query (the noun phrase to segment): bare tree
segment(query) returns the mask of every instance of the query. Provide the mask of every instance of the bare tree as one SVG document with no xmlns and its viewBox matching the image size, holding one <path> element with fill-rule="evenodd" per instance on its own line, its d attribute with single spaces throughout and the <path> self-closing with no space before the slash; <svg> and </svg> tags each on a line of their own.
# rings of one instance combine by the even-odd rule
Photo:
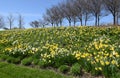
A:
<svg viewBox="0 0 120 78">
<path fill-rule="evenodd" d="M 103 0 L 104 3 L 106 8 L 110 13 L 111 11 L 111 13 L 113 17 L 113 24 L 116 25 L 117 25 L 117 23 L 118 15 L 120 11 L 120 0 Z"/>
<path fill-rule="evenodd" d="M 49 23 L 53 26 L 55 22 L 53 13 L 52 12 L 50 9 L 47 9 L 45 14 L 43 16 L 44 20 Z"/>
<path fill-rule="evenodd" d="M 102 14 L 101 15 L 102 9 L 102 4 L 103 6 L 102 1 L 103 0 L 89 0 L 89 4 L 90 10 L 93 15 L 95 18 L 95 26 L 99 26 L 100 17 Z"/>
<path fill-rule="evenodd" d="M 47 24 L 48 26 L 48 23 L 44 20 L 40 19 L 39 22 L 39 26 L 44 28 Z"/>
<path fill-rule="evenodd" d="M 3 28 L 5 24 L 4 21 L 3 17 L 1 15 L 0 18 L 0 28 Z"/>
<path fill-rule="evenodd" d="M 76 26 L 77 18 L 78 13 L 76 8 L 78 8 L 74 5 L 76 5 L 75 2 L 75 0 L 68 0 L 69 2 L 69 7 L 68 8 L 70 13 L 68 14 L 70 14 L 71 22 L 73 22 L 73 26 Z"/>
<path fill-rule="evenodd" d="M 25 28 L 24 27 L 24 20 L 21 14 L 19 14 L 18 19 L 18 23 L 19 29 Z"/>
<path fill-rule="evenodd" d="M 117 24 L 120 25 L 120 20 L 119 22 L 120 16 L 120 8 L 118 13 L 117 20 Z"/>
<path fill-rule="evenodd" d="M 59 13 L 57 7 L 58 6 L 53 6 L 53 7 L 49 9 L 51 11 L 52 15 L 52 19 L 54 20 L 54 23 L 57 27 L 59 23 Z"/>
<path fill-rule="evenodd" d="M 30 26 L 34 28 L 38 28 L 40 25 L 39 26 L 39 21 L 35 20 L 35 21 L 30 22 Z"/>
<path fill-rule="evenodd" d="M 75 0 L 74 4 L 75 8 L 73 9 L 76 9 L 77 15 L 77 17 L 81 23 L 81 26 L 83 26 L 83 0 Z"/>
<path fill-rule="evenodd" d="M 53 6 L 51 9 L 52 14 L 53 13 L 56 26 L 59 26 L 59 23 L 61 27 L 62 26 L 62 22 L 64 18 L 63 13 L 60 7 L 58 6 Z"/>
<path fill-rule="evenodd" d="M 10 30 L 12 27 L 14 22 L 14 18 L 12 14 L 10 14 L 7 18 L 9 24 Z"/>
<path fill-rule="evenodd" d="M 117 24 L 120 25 L 119 21 L 120 23 L 119 19 L 120 17 L 120 0 L 119 0 L 118 7 L 119 5 L 117 15 Z"/>
<path fill-rule="evenodd" d="M 90 12 L 90 8 L 89 1 L 87 0 L 82 0 L 83 13 L 83 17 L 85 22 L 84 23 L 85 27 L 87 25 L 87 21 L 89 21 L 91 19 L 92 15 L 91 10 Z"/>
<path fill-rule="evenodd" d="M 120 0 L 67 0 L 65 1 L 60 3 L 56 6 L 54 6 L 46 10 L 46 12 L 44 16 L 44 20 L 45 20 L 53 26 L 55 26 L 53 25 L 59 26 L 59 23 L 62 27 L 62 23 L 65 18 L 68 22 L 70 27 L 73 21 L 73 23 L 75 27 L 77 20 L 78 22 L 78 19 L 81 24 L 82 27 L 83 25 L 83 20 L 84 22 L 85 27 L 87 25 L 87 21 L 92 20 L 90 19 L 91 17 L 95 18 L 95 26 L 99 26 L 100 21 L 101 17 L 107 16 L 110 11 L 114 18 L 114 24 L 116 24 L 117 23 L 118 25 L 118 21 L 120 17 Z M 103 6 L 104 5 L 106 6 Z"/>
<path fill-rule="evenodd" d="M 69 23 L 69 26 L 71 26 L 72 20 L 71 16 L 72 16 L 71 10 L 72 12 L 71 8 L 72 10 L 71 2 L 67 0 L 67 2 L 62 3 L 59 5 L 63 13 L 63 17 L 67 19 Z"/>
<path fill-rule="evenodd" d="M 60 6 L 61 4 L 60 2 L 57 7 L 56 5 L 56 7 L 57 11 L 59 15 L 58 14 L 59 19 L 59 23 L 61 27 L 63 22 L 64 17 L 65 19 L 63 11 Z"/>
</svg>

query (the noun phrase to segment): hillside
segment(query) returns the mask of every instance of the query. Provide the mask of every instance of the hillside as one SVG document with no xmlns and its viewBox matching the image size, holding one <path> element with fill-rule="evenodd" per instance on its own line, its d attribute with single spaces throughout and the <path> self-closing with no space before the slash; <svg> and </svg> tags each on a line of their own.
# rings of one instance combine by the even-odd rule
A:
<svg viewBox="0 0 120 78">
<path fill-rule="evenodd" d="M 0 31 L 0 48 L 1 60 L 4 61 L 4 60 L 10 63 L 20 64 L 27 65 L 27 66 L 31 65 L 35 66 L 38 65 L 42 68 L 51 67 L 56 69 L 60 69 L 61 66 L 66 65 L 67 65 L 69 69 L 68 69 L 67 73 L 69 73 L 72 75 L 81 75 L 82 72 L 86 72 L 90 73 L 95 76 L 103 75 L 106 77 L 110 77 L 114 78 L 116 76 L 117 78 L 116 74 L 120 73 L 120 27 L 60 27 L 58 28 L 50 28 L 34 29 L 20 30 L 16 30 Z M 72 69 L 76 64 L 77 63 L 80 69 L 76 72 Z"/>
</svg>

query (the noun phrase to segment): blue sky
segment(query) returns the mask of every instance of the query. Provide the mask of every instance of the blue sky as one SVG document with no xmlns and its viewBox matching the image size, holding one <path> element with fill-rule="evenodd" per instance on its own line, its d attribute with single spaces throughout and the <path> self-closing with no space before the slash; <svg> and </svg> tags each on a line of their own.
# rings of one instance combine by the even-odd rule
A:
<svg viewBox="0 0 120 78">
<path fill-rule="evenodd" d="M 9 14 L 13 14 L 16 19 L 17 19 L 18 15 L 19 14 L 20 14 L 24 17 L 25 27 L 29 28 L 30 27 L 29 24 L 30 22 L 36 20 L 40 19 L 45 12 L 46 9 L 51 7 L 52 5 L 56 5 L 60 2 L 65 1 L 63 0 L 0 0 L 0 15 L 5 16 L 3 17 L 7 17 Z M 102 18 L 101 23 L 106 23 L 106 21 L 108 22 L 112 22 L 112 17 L 110 16 L 108 16 L 107 20 L 105 16 L 105 18 Z M 88 25 L 94 25 L 94 21 L 87 22 L 90 24 Z M 14 24 L 14 26 L 17 26 L 18 25 L 17 21 L 15 21 Z M 66 21 L 65 23 L 64 21 L 65 25 L 67 25 Z M 7 27 L 7 22 L 6 25 Z"/>
<path fill-rule="evenodd" d="M 52 5 L 56 5 L 58 3 L 62 1 L 63 0 L 0 0 L 0 15 L 4 16 L 5 17 L 9 15 L 9 14 L 13 14 L 16 19 L 17 19 L 18 14 L 20 14 L 24 17 L 25 25 L 26 26 L 28 27 L 29 26 L 29 22 L 33 21 L 34 20 L 40 19 L 47 8 L 51 7 Z M 15 26 L 17 26 L 17 21 L 15 21 Z"/>
</svg>

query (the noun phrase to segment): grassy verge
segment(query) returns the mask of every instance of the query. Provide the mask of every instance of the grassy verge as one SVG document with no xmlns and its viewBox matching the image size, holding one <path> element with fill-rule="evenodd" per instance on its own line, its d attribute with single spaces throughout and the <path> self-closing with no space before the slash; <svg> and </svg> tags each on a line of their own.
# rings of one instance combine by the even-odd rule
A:
<svg viewBox="0 0 120 78">
<path fill-rule="evenodd" d="M 39 69 L 41 70 L 29 68 L 21 66 L 17 66 L 12 64 L 4 63 L 0 63 L 0 78 L 68 78 L 70 77 L 66 77 L 61 75 L 49 70 L 43 70 Z"/>
</svg>

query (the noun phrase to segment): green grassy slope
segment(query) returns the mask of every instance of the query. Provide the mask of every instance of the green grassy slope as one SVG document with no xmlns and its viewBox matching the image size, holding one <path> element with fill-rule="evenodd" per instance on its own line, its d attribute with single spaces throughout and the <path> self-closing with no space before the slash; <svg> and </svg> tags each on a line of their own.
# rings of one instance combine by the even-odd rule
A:
<svg viewBox="0 0 120 78">
<path fill-rule="evenodd" d="M 36 69 L 30 68 L 22 66 L 17 66 L 12 64 L 4 63 L 0 63 L 0 78 L 68 78 L 70 77 L 66 77 L 61 75 L 49 70 L 45 70 L 39 69 L 40 70 Z"/>
</svg>

